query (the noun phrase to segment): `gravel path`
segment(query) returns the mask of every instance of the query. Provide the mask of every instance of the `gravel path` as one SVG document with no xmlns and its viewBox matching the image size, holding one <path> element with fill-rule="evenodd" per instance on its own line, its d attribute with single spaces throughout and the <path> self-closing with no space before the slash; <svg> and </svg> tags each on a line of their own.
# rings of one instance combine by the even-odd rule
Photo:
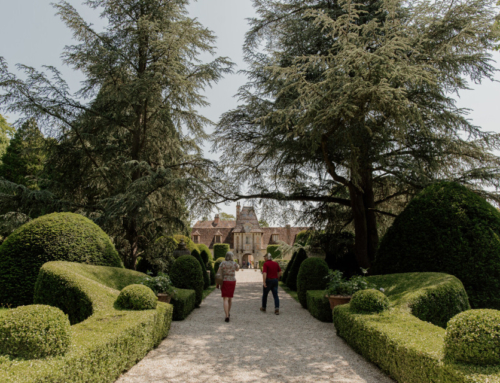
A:
<svg viewBox="0 0 500 383">
<path fill-rule="evenodd" d="M 341 339 L 336 336 L 333 324 L 320 322 L 314 318 L 284 291 L 280 289 L 281 312 L 279 316 L 274 315 L 272 294 L 268 295 L 268 313 L 260 313 L 261 283 L 261 274 L 252 270 L 244 270 L 237 273 L 237 282 L 230 323 L 225 323 L 220 293 L 217 289 L 205 299 L 200 308 L 196 310 L 183 322 L 173 322 L 168 338 L 128 372 L 120 377 L 117 383 L 149 383 L 170 382 L 181 383 L 222 382 L 226 383 L 251 382 L 346 382 L 387 383 L 394 382 L 373 365 L 357 354 Z"/>
</svg>

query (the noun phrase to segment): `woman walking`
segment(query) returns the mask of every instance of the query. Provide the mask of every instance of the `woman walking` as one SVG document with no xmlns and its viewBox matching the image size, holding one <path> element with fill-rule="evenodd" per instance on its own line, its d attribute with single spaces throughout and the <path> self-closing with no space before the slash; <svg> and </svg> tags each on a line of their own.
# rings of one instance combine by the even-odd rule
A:
<svg viewBox="0 0 500 383">
<path fill-rule="evenodd" d="M 234 256 L 232 252 L 228 252 L 225 257 L 225 261 L 221 262 L 217 273 L 221 275 L 223 281 L 222 286 L 217 285 L 216 287 L 221 289 L 221 295 L 223 299 L 223 305 L 226 317 L 224 322 L 229 322 L 231 306 L 235 288 L 236 283 L 235 272 L 239 270 L 239 265 L 232 260 Z"/>
</svg>

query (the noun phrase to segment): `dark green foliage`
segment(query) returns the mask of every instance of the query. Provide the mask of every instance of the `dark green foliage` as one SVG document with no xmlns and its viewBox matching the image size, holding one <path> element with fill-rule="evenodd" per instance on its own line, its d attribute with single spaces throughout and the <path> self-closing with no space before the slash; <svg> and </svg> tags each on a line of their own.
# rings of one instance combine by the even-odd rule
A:
<svg viewBox="0 0 500 383">
<path fill-rule="evenodd" d="M 180 243 L 182 239 L 183 240 L 184 240 L 187 249 L 192 252 L 193 250 L 197 250 L 198 252 L 198 246 L 188 237 L 183 235 L 177 234 L 179 235 L 174 235 L 173 237 L 177 243 Z"/>
<path fill-rule="evenodd" d="M 206 250 L 201 250 L 200 255 L 201 259 L 206 266 L 209 261 L 210 260 L 209 255 Z"/>
<path fill-rule="evenodd" d="M 296 243 L 302 246 L 304 246 L 308 245 L 311 239 L 312 234 L 310 231 L 304 230 L 302 231 L 301 231 L 296 235 L 295 242 Z"/>
<path fill-rule="evenodd" d="M 55 358 L 24 361 L 19 360 L 7 361 L 3 359 L 0 365 L 0 382 L 30 383 L 37 382 L 43 383 L 60 382 L 86 383 L 91 382 L 113 382 L 125 371 L 129 369 L 145 356 L 150 350 L 158 346 L 168 334 L 172 318 L 173 305 L 158 302 L 155 310 L 117 310 L 114 306 L 120 288 L 124 288 L 126 284 L 145 277 L 145 275 L 131 270 L 64 262 L 49 262 L 42 266 L 41 273 L 54 276 L 53 280 L 59 282 L 50 285 L 38 284 L 41 288 L 49 288 L 48 292 L 38 291 L 40 297 L 48 297 L 52 295 L 50 302 L 39 302 L 43 304 L 64 306 L 63 302 L 58 302 L 59 294 L 68 286 L 81 291 L 81 295 L 89 299 L 92 312 L 85 322 L 71 327 L 72 340 L 71 346 L 65 355 Z"/>
<path fill-rule="evenodd" d="M 215 285 L 215 274 L 214 265 L 213 267 L 211 260 L 209 263 L 208 261 L 208 266 L 207 268 L 210 272 L 210 284 L 211 286 Z"/>
<path fill-rule="evenodd" d="M 294 251 L 292 255 L 291 259 L 287 265 L 282 277 L 282 280 L 286 285 L 290 270 L 296 258 L 298 251 Z"/>
<path fill-rule="evenodd" d="M 71 332 L 69 320 L 65 314 L 59 309 L 54 307 L 43 305 L 32 305 L 28 306 L 24 306 L 9 310 L 4 315 L 0 316 L 0 354 L 5 354 L 15 357 L 30 359 L 43 358 L 51 356 L 63 355 L 68 349 L 71 342 Z"/>
<path fill-rule="evenodd" d="M 130 310 L 146 310 L 155 309 L 157 304 L 158 299 L 154 292 L 148 287 L 143 285 L 134 284 L 126 287 L 121 291 L 115 303 L 116 303 L 117 308 L 121 309 Z"/>
<path fill-rule="evenodd" d="M 372 289 L 365 290 L 360 290 L 354 294 L 350 303 L 350 306 L 353 311 L 359 313 L 365 313 L 369 314 L 374 313 L 379 313 L 383 311 L 388 309 L 390 304 L 388 297 L 386 296 L 380 291 Z"/>
<path fill-rule="evenodd" d="M 214 259 L 217 260 L 220 258 L 225 258 L 226 253 L 230 251 L 230 247 L 229 244 L 221 243 L 217 243 L 216 245 L 215 243 L 213 247 L 214 251 Z"/>
<path fill-rule="evenodd" d="M 298 252 L 296 258 L 293 263 L 290 270 L 286 283 L 289 288 L 294 291 L 297 291 L 297 278 L 302 262 L 308 258 L 307 255 L 306 251 L 302 248 L 298 250 Z"/>
<path fill-rule="evenodd" d="M 177 241 L 172 237 L 166 236 L 162 236 L 149 243 L 144 251 L 138 259 L 135 270 L 145 273 L 151 272 L 153 276 L 157 276 L 160 273 L 168 274 L 170 268 L 174 261 L 173 252 L 177 247 L 178 245 Z"/>
<path fill-rule="evenodd" d="M 306 296 L 307 294 L 307 307 L 312 316 L 319 320 L 323 322 L 332 322 L 332 310 L 328 298 L 326 298 L 324 290 L 308 290 Z"/>
<path fill-rule="evenodd" d="M 171 303 L 174 307 L 173 312 L 173 320 L 178 321 L 184 320 L 194 309 L 196 304 L 196 292 L 193 290 L 189 290 L 177 288 L 175 290 L 176 292 L 175 297 L 172 298 Z"/>
<path fill-rule="evenodd" d="M 283 274 L 287 268 L 290 262 L 289 260 L 282 259 L 278 259 L 274 261 L 279 264 L 282 274 L 282 276 L 280 280 L 283 280 Z"/>
<path fill-rule="evenodd" d="M 333 321 L 338 334 L 355 350 L 387 372 L 391 377 L 400 382 L 426 383 L 430 382 L 451 383 L 493 382 L 500 381 L 500 368 L 469 366 L 447 362 L 444 355 L 445 330 L 413 315 L 407 310 L 416 302 L 440 312 L 441 307 L 433 301 L 435 297 L 432 292 L 442 293 L 455 291 L 455 308 L 443 307 L 448 316 L 453 312 L 457 312 L 462 304 L 462 298 L 465 294 L 463 287 L 458 279 L 450 275 L 437 273 L 412 273 L 369 277 L 370 281 L 384 288 L 393 309 L 377 314 L 360 314 L 351 309 L 352 303 L 335 307 L 333 314 Z M 442 313 L 428 313 L 429 317 L 440 318 Z M 468 309 L 462 305 L 462 309 Z"/>
<path fill-rule="evenodd" d="M 281 252 L 279 249 L 279 245 L 268 245 L 267 248 L 267 253 L 270 253 L 272 257 L 272 259 L 275 259 L 281 257 Z"/>
<path fill-rule="evenodd" d="M 198 261 L 199 262 L 203 272 L 203 279 L 204 283 L 203 290 L 207 289 L 210 285 L 210 278 L 207 272 L 206 264 L 203 260 L 199 252 L 196 249 L 192 251 L 191 255 L 195 257 Z"/>
<path fill-rule="evenodd" d="M 225 261 L 225 258 L 221 257 L 219 258 L 217 258 L 214 264 L 214 270 L 216 274 L 218 270 L 221 263 Z"/>
<path fill-rule="evenodd" d="M 213 261 L 213 257 L 211 252 L 208 246 L 204 244 L 200 243 L 196 245 L 197 246 L 200 252 L 200 254 L 204 251 L 205 251 L 208 257 L 208 261 Z"/>
<path fill-rule="evenodd" d="M 212 263 L 212 259 L 210 251 L 207 246 L 207 250 L 203 249 L 200 255 L 205 265 L 205 270 L 210 271 L 209 284 L 210 285 L 215 285 L 215 272 Z M 199 244 L 198 246 L 201 248 Z"/>
<path fill-rule="evenodd" d="M 430 186 L 417 195 L 397 218 L 384 237 L 377 254 L 375 272 L 381 274 L 404 272 L 444 272 L 454 275 L 463 282 L 473 308 L 500 308 L 500 238 L 500 212 L 485 200 L 463 186 L 453 183 L 442 182 Z"/>
<path fill-rule="evenodd" d="M 318 233 L 315 239 L 319 242 L 320 247 L 324 250 L 326 255 L 325 260 L 331 270 L 338 270 L 343 273 L 344 277 L 348 279 L 353 276 L 361 274 L 361 270 L 355 258 L 354 249 L 355 238 L 352 233 L 343 231 L 344 232 L 328 233 Z"/>
<path fill-rule="evenodd" d="M 19 228 L 7 238 L 0 247 L 0 303 L 16 306 L 29 304 L 33 303 L 33 296 L 34 286 L 40 267 L 46 262 L 60 260 L 106 266 L 123 267 L 113 244 L 107 235 L 93 222 L 79 214 L 65 213 L 54 213 L 33 220 Z"/>
<path fill-rule="evenodd" d="M 325 290 L 327 283 L 326 276 L 327 278 L 329 270 L 328 266 L 324 260 L 319 258 L 307 258 L 301 263 L 297 277 L 297 290 L 299 301 L 304 308 L 308 308 L 307 303 L 307 290 Z"/>
<path fill-rule="evenodd" d="M 445 344 L 445 356 L 451 360 L 478 365 L 496 365 L 500 364 L 500 311 L 484 309 L 482 310 L 470 310 L 459 314 L 451 319 L 448 324 L 446 331 Z"/>
<path fill-rule="evenodd" d="M 183 289 L 195 290 L 196 298 L 195 304 L 197 308 L 201 304 L 204 282 L 203 271 L 199 261 L 194 257 L 190 255 L 186 255 L 178 258 L 174 263 L 171 270 L 170 277 L 174 286 Z"/>
</svg>

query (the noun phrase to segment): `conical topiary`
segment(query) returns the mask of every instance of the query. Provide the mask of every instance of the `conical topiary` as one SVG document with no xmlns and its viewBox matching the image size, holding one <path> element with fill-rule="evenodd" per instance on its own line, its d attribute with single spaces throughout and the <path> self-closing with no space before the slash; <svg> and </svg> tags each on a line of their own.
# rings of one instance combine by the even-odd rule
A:
<svg viewBox="0 0 500 383">
<path fill-rule="evenodd" d="M 287 281 L 289 274 L 291 268 L 295 259 L 296 259 L 297 251 L 294 251 L 291 258 L 290 262 L 287 265 L 283 274 L 282 280 L 287 286 Z"/>
<path fill-rule="evenodd" d="M 206 266 L 206 270 L 209 271 L 210 271 L 210 285 L 215 285 L 215 272 L 212 265 L 211 258 L 209 254 L 206 250 L 202 250 L 200 254 L 201 257 Z"/>
<path fill-rule="evenodd" d="M 308 257 L 306 252 L 302 247 L 298 252 L 289 273 L 287 281 L 287 285 L 291 290 L 296 291 L 297 289 L 297 278 L 300 267 L 303 261 L 307 259 Z"/>
<path fill-rule="evenodd" d="M 194 290 L 196 294 L 196 300 L 195 304 L 198 308 L 202 302 L 203 288 L 204 283 L 203 278 L 203 270 L 198 260 L 194 256 L 188 255 L 182 255 L 174 263 L 170 272 L 170 277 L 173 285 L 178 288 L 185 289 Z"/>
<path fill-rule="evenodd" d="M 442 272 L 452 274 L 461 280 L 466 290 L 473 308 L 489 308 L 500 309 L 500 212 L 485 200 L 465 187 L 455 183 L 441 182 L 426 188 L 414 198 L 396 219 L 382 240 L 376 257 L 374 270 L 375 274 L 383 274 L 413 272 Z"/>
<path fill-rule="evenodd" d="M 202 288 L 206 289 L 209 288 L 210 284 L 210 279 L 207 272 L 206 271 L 206 267 L 202 259 L 198 250 L 194 249 L 191 253 L 191 255 L 195 257 L 198 261 L 199 262 L 201 267 L 202 267 L 203 275 L 204 287 Z"/>
<path fill-rule="evenodd" d="M 299 269 L 297 280 L 297 293 L 299 301 L 304 308 L 307 308 L 307 290 L 325 290 L 327 283 L 326 277 L 328 276 L 329 270 L 327 263 L 322 258 L 307 258 L 302 263 Z"/>
</svg>

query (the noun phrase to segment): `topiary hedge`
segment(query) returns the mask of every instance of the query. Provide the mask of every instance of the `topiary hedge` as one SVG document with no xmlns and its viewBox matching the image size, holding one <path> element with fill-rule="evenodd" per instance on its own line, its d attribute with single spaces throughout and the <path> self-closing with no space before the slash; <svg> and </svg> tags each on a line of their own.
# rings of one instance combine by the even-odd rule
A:
<svg viewBox="0 0 500 383">
<path fill-rule="evenodd" d="M 377 365 L 397 381 L 420 383 L 434 382 L 447 383 L 500 382 L 500 368 L 469 366 L 445 359 L 444 348 L 445 330 L 424 320 L 421 320 L 412 314 L 413 307 L 427 307 L 427 317 L 440 318 L 440 322 L 447 321 L 457 313 L 471 308 L 463 299 L 466 294 L 460 281 L 451 275 L 439 273 L 409 273 L 368 277 L 369 282 L 384 288 L 392 309 L 378 314 L 366 314 L 356 313 L 349 304 L 337 306 L 333 312 L 333 321 L 338 334 L 355 350 Z M 441 313 L 432 313 L 432 309 Z"/>
<path fill-rule="evenodd" d="M 308 258 L 306 251 L 302 248 L 298 250 L 298 252 L 296 258 L 293 263 L 290 270 L 286 283 L 289 288 L 293 291 L 297 291 L 297 278 L 302 262 Z"/>
<path fill-rule="evenodd" d="M 214 270 L 216 274 L 218 270 L 219 269 L 220 263 L 224 262 L 225 260 L 225 258 L 221 257 L 217 259 L 214 264 Z"/>
<path fill-rule="evenodd" d="M 120 288 L 145 276 L 141 273 L 119 268 L 91 266 L 66 262 L 51 262 L 43 265 L 38 276 L 35 300 L 50 297 L 50 302 L 40 302 L 60 307 L 68 307 L 70 303 L 75 306 L 79 304 L 78 297 L 84 297 L 89 302 L 90 312 L 86 320 L 71 327 L 72 343 L 65 355 L 54 358 L 27 360 L 1 360 L 0 365 L 0 383 L 64 382 L 80 383 L 95 382 L 113 382 L 125 371 L 132 367 L 167 336 L 171 324 L 173 305 L 158 302 L 155 310 L 133 311 L 116 310 L 113 305 L 120 292 L 112 286 Z M 77 322 L 69 313 L 71 323 Z M 73 301 L 72 296 L 78 300 Z"/>
<path fill-rule="evenodd" d="M 202 269 L 203 275 L 203 281 L 204 283 L 203 288 L 204 290 L 209 288 L 210 286 L 210 278 L 207 272 L 206 268 L 206 264 L 201 257 L 200 253 L 196 250 L 193 250 L 191 254 L 193 256 L 198 260 Z"/>
<path fill-rule="evenodd" d="M 329 272 L 328 266 L 324 260 L 319 258 L 306 258 L 301 264 L 297 277 L 297 292 L 299 301 L 304 308 L 307 308 L 307 290 L 322 290 L 326 289 L 327 281 L 324 277 L 327 277 Z"/>
<path fill-rule="evenodd" d="M 31 305 L 29 306 L 24 306 L 9 310 L 4 315 L 0 316 L 0 354 L 5 354 L 14 357 L 29 359 L 43 358 L 53 356 L 64 355 L 70 346 L 71 340 L 71 334 L 70 323 L 67 316 L 58 308 L 45 305 Z"/>
<path fill-rule="evenodd" d="M 214 259 L 218 260 L 220 258 L 224 258 L 225 260 L 225 255 L 230 251 L 230 247 L 229 244 L 223 243 L 217 243 L 216 245 L 215 243 L 213 247 L 214 251 Z"/>
<path fill-rule="evenodd" d="M 213 257 L 211 252 L 208 246 L 200 243 L 201 244 L 197 244 L 197 246 L 200 252 L 200 254 L 204 251 L 205 251 L 208 257 L 207 263 L 213 261 Z"/>
<path fill-rule="evenodd" d="M 281 256 L 281 252 L 279 249 L 279 245 L 268 245 L 266 250 L 266 254 L 267 253 L 271 254 L 272 258 L 273 259 L 280 258 Z"/>
<path fill-rule="evenodd" d="M 284 272 L 282 277 L 282 281 L 286 284 L 290 270 L 297 255 L 298 251 L 294 251 L 290 260 Z"/>
<path fill-rule="evenodd" d="M 0 246 L 0 304 L 15 306 L 32 304 L 34 287 L 40 267 L 45 263 L 51 261 L 67 261 L 106 266 L 123 267 L 122 263 L 114 246 L 107 235 L 94 223 L 88 219 L 78 214 L 68 213 L 55 213 L 40 217 L 23 225 L 11 234 Z"/>
<path fill-rule="evenodd" d="M 193 242 L 189 237 L 179 234 L 175 235 L 173 237 L 177 243 L 180 243 L 182 239 L 183 240 L 184 240 L 187 249 L 191 252 L 196 249 L 197 250 L 199 251 L 198 245 Z"/>
<path fill-rule="evenodd" d="M 323 322 L 332 322 L 332 310 L 328 298 L 325 297 L 325 290 L 308 290 L 306 294 L 307 303 L 307 307 L 312 316 L 319 320 Z"/>
<path fill-rule="evenodd" d="M 203 288 L 204 284 L 203 275 L 203 271 L 199 261 L 194 257 L 190 255 L 185 255 L 178 258 L 173 265 L 170 273 L 170 277 L 174 286 L 183 289 L 195 290 L 196 296 L 195 306 L 198 308 L 202 301 Z"/>
<path fill-rule="evenodd" d="M 365 290 L 360 290 L 354 294 L 350 303 L 350 306 L 353 311 L 359 313 L 379 313 L 388 309 L 390 304 L 387 296 L 386 296 L 380 291 L 372 289 Z"/>
<path fill-rule="evenodd" d="M 437 271 L 451 274 L 462 280 L 473 308 L 500 308 L 500 238 L 500 212 L 491 205 L 486 200 L 458 184 L 442 182 L 428 187 L 416 196 L 396 219 L 382 240 L 376 257 L 375 273 L 382 274 L 405 272 L 426 272 Z"/>
<path fill-rule="evenodd" d="M 171 302 L 174 306 L 173 315 L 173 321 L 179 321 L 183 320 L 194 310 L 196 303 L 196 293 L 194 290 L 190 290 L 177 288 L 175 290 L 175 297 L 172 298 Z"/>
<path fill-rule="evenodd" d="M 120 293 L 115 303 L 116 303 L 117 308 L 128 310 L 146 310 L 155 309 L 157 304 L 158 299 L 154 292 L 149 287 L 142 285 L 137 284 L 133 284 L 124 288 Z"/>
<path fill-rule="evenodd" d="M 478 365 L 496 365 L 500 364 L 500 311 L 484 309 L 482 310 L 470 310 L 459 314 L 450 320 L 447 327 L 445 341 L 445 354 L 447 358 L 461 362 Z"/>
</svg>

